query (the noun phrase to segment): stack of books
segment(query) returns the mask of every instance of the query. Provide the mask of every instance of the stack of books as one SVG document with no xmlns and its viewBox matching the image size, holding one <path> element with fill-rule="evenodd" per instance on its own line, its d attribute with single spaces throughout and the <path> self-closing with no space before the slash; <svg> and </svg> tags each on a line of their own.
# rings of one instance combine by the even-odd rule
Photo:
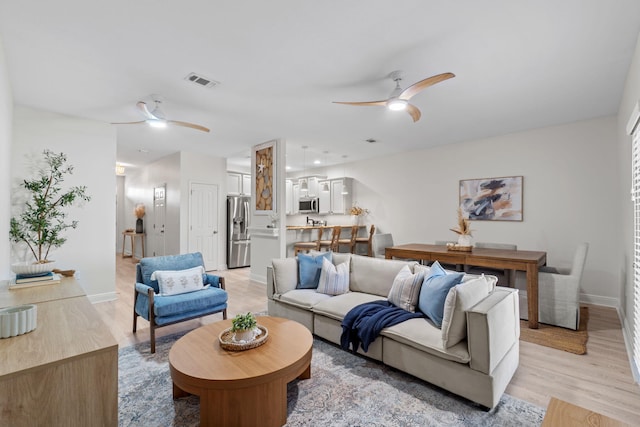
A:
<svg viewBox="0 0 640 427">
<path fill-rule="evenodd" d="M 11 289 L 45 285 L 54 284 L 60 283 L 61 279 L 60 275 L 52 272 L 48 272 L 46 273 L 40 273 L 31 275 L 27 274 L 20 274 L 16 275 L 16 280 L 8 287 Z"/>
</svg>

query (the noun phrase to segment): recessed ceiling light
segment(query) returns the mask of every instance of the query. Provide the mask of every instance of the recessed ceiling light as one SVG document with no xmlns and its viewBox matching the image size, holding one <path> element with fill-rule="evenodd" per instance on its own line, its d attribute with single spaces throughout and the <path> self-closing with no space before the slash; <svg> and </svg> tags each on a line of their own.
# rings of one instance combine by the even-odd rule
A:
<svg viewBox="0 0 640 427">
<path fill-rule="evenodd" d="M 321 162 L 319 159 L 315 159 L 317 160 L 314 160 L 314 164 L 318 165 L 322 163 Z"/>
</svg>

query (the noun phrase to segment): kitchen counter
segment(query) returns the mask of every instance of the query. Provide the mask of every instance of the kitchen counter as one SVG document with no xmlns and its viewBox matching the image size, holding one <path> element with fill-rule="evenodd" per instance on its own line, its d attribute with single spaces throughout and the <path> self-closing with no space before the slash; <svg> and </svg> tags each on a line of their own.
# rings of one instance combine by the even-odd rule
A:
<svg viewBox="0 0 640 427">
<path fill-rule="evenodd" d="M 339 226 L 342 228 L 349 228 L 353 226 L 351 225 L 313 225 L 315 226 L 309 225 L 302 225 L 300 226 L 286 226 L 287 230 L 307 230 L 326 229 L 330 228 L 329 229 Z M 361 228 L 366 228 L 365 224 L 357 226 Z"/>
</svg>

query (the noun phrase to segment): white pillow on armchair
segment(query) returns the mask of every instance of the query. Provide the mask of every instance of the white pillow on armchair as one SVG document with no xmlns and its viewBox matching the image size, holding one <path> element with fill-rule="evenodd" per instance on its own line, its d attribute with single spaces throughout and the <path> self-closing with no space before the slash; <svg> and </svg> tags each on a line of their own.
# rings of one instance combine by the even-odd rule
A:
<svg viewBox="0 0 640 427">
<path fill-rule="evenodd" d="M 160 295 L 165 296 L 174 295 L 202 290 L 209 287 L 209 285 L 205 286 L 203 281 L 204 267 L 200 266 L 189 269 L 173 271 L 166 271 L 158 270 L 153 272 L 151 276 L 151 280 L 157 280 L 160 290 Z"/>
</svg>

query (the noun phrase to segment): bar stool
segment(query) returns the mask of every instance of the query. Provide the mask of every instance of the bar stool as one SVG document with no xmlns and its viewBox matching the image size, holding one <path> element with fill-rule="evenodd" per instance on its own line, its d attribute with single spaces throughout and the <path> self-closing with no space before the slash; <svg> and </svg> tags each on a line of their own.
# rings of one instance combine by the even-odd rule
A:
<svg viewBox="0 0 640 427">
<path fill-rule="evenodd" d="M 367 256 L 372 257 L 373 255 L 373 250 L 372 239 L 375 232 L 375 225 L 372 224 L 370 228 L 369 236 L 367 237 L 356 237 L 353 248 L 352 249 L 352 253 L 356 253 L 357 245 L 360 244 L 366 244 L 367 246 Z"/>
<path fill-rule="evenodd" d="M 355 241 L 357 237 L 359 226 L 355 225 L 351 227 L 351 234 L 349 238 L 339 238 L 337 242 L 337 246 L 336 251 L 340 252 L 339 251 L 340 244 L 341 245 L 348 245 L 350 249 L 346 252 L 349 252 L 354 253 Z"/>
<path fill-rule="evenodd" d="M 300 251 L 308 252 L 311 250 L 319 250 L 319 244 L 320 238 L 316 239 L 318 240 L 305 241 L 295 242 L 294 245 L 294 256 L 297 256 Z M 319 230 L 319 233 L 321 233 L 321 230 Z"/>
<path fill-rule="evenodd" d="M 319 241 L 318 239 L 319 247 L 318 251 L 324 248 L 327 250 L 336 251 L 336 247 L 339 236 L 341 231 L 341 227 L 336 226 L 329 228 L 321 228 L 319 231 Z M 331 240 L 322 240 L 322 236 L 324 232 L 331 230 Z"/>
</svg>

